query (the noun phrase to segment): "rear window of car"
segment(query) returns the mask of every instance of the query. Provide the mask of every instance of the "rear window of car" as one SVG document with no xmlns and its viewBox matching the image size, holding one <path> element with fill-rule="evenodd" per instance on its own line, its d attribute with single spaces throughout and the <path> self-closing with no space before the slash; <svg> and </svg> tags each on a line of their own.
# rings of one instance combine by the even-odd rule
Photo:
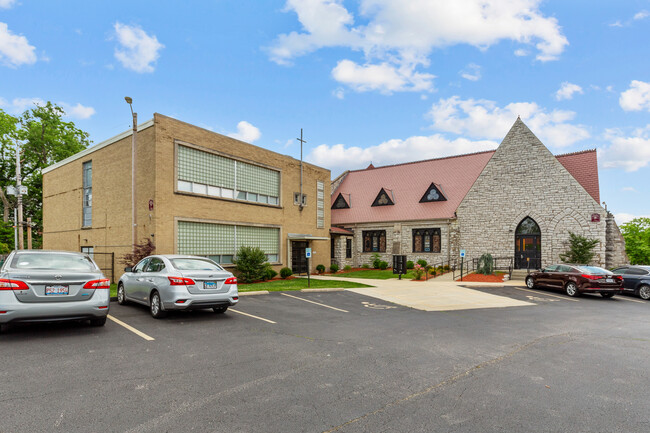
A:
<svg viewBox="0 0 650 433">
<path fill-rule="evenodd" d="M 178 270 L 196 270 L 217 271 L 221 271 L 224 269 L 217 264 L 207 259 L 181 258 L 170 259 L 173 266 Z"/>
<path fill-rule="evenodd" d="M 614 274 L 610 271 L 599 267 L 593 266 L 580 266 L 578 269 L 582 271 L 587 274 L 594 275 L 611 275 Z"/>
<path fill-rule="evenodd" d="M 18 269 L 51 270 L 89 271 L 95 271 L 97 269 L 93 262 L 87 256 L 72 254 L 50 253 L 30 253 L 28 254 L 16 254 L 11 263 L 11 268 Z"/>
</svg>

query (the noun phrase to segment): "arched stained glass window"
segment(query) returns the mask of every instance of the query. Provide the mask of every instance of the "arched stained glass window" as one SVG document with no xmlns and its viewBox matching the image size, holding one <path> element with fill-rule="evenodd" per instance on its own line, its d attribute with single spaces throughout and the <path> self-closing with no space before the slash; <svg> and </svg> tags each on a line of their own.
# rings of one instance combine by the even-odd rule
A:
<svg viewBox="0 0 650 433">
<path fill-rule="evenodd" d="M 516 230 L 516 234 L 521 235 L 538 235 L 542 233 L 537 223 L 530 217 L 526 217 L 526 218 L 522 220 Z"/>
</svg>

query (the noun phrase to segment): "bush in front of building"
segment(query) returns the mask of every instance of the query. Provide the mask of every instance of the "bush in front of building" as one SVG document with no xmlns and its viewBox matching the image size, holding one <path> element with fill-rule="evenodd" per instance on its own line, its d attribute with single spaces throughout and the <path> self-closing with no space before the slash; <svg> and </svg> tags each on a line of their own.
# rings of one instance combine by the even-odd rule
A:
<svg viewBox="0 0 650 433">
<path fill-rule="evenodd" d="M 340 267 L 336 264 L 334 262 L 332 265 L 331 263 L 330 270 L 333 274 L 334 273 L 338 272 L 339 268 Z"/>
<path fill-rule="evenodd" d="M 280 270 L 280 275 L 282 279 L 285 279 L 292 275 L 292 271 L 290 268 L 286 267 L 285 267 Z"/>
<path fill-rule="evenodd" d="M 420 280 L 426 271 L 425 272 L 425 268 L 418 263 L 419 264 L 415 264 L 413 270 L 414 279 L 416 280 Z"/>
<path fill-rule="evenodd" d="M 385 261 L 380 261 L 379 265 L 379 269 L 382 270 L 386 270 L 388 267 L 388 263 Z"/>
<path fill-rule="evenodd" d="M 319 274 L 321 274 L 325 272 L 325 266 L 321 264 L 320 264 L 316 266 L 316 269 Z"/>
<path fill-rule="evenodd" d="M 374 269 L 379 269 L 381 261 L 380 255 L 377 253 L 373 253 L 371 256 L 372 264 Z"/>
<path fill-rule="evenodd" d="M 427 261 L 423 259 L 419 259 L 421 260 L 417 260 L 417 265 L 418 263 L 421 267 L 426 268 L 427 264 Z"/>
<path fill-rule="evenodd" d="M 271 280 L 277 276 L 279 274 L 274 270 L 272 268 L 269 262 L 265 263 L 264 262 L 264 267 L 262 279 L 263 281 Z"/>
<path fill-rule="evenodd" d="M 350 265 L 346 265 L 344 268 L 345 271 L 351 271 L 352 267 Z"/>
<path fill-rule="evenodd" d="M 133 253 L 127 253 L 121 256 L 120 261 L 123 264 L 128 267 L 134 267 L 144 258 L 148 256 L 153 254 L 155 250 L 155 246 L 150 238 L 145 238 L 142 242 L 138 244 L 134 244 Z"/>
<path fill-rule="evenodd" d="M 242 246 L 237 252 L 236 258 L 233 261 L 238 272 L 238 278 L 242 280 L 245 283 L 251 283 L 263 279 L 266 275 L 266 257 L 264 251 L 258 247 Z"/>
<path fill-rule="evenodd" d="M 575 233 L 569 232 L 570 239 L 569 240 L 569 249 L 558 257 L 566 263 L 583 264 L 590 264 L 595 256 L 594 249 L 599 242 L 597 239 L 590 239 L 580 235 L 576 235 Z"/>
<path fill-rule="evenodd" d="M 413 269 L 414 267 L 414 262 L 409 260 L 409 261 L 406 262 L 406 268 L 409 269 Z"/>
<path fill-rule="evenodd" d="M 363 264 L 362 264 L 361 268 L 364 269 L 369 269 L 369 264 L 365 263 Z"/>
<path fill-rule="evenodd" d="M 476 272 L 485 275 L 489 275 L 493 274 L 494 270 L 494 263 L 492 255 L 488 253 L 484 253 L 478 260 L 477 268 Z"/>
</svg>

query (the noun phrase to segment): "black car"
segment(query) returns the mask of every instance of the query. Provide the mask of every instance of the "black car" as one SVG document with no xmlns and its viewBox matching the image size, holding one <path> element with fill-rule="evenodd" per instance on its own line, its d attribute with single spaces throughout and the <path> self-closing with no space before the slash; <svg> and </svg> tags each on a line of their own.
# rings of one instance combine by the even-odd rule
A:
<svg viewBox="0 0 650 433">
<path fill-rule="evenodd" d="M 631 266 L 624 266 L 617 268 L 612 271 L 615 275 L 619 275 L 623 277 L 624 293 L 632 293 L 640 297 L 645 300 L 650 300 L 650 266 L 629 265 Z"/>
</svg>

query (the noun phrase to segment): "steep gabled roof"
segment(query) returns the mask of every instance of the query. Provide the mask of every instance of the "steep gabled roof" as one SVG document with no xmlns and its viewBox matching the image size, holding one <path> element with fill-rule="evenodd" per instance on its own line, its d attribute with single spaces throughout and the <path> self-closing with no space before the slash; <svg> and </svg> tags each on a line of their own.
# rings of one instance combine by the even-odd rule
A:
<svg viewBox="0 0 650 433">
<path fill-rule="evenodd" d="M 573 176 L 598 203 L 600 203 L 599 190 L 599 180 L 597 160 L 597 153 L 595 149 L 570 153 L 556 156 L 557 159 Z"/>
</svg>

